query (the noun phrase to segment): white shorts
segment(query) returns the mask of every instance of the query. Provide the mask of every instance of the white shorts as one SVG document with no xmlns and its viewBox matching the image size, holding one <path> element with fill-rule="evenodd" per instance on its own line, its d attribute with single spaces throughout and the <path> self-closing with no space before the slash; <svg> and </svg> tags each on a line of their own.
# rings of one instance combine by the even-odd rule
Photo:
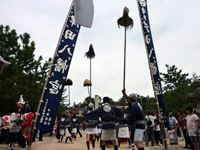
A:
<svg viewBox="0 0 200 150">
<path fill-rule="evenodd" d="M 143 129 L 135 129 L 134 137 L 134 141 L 143 141 L 144 131 Z"/>
<path fill-rule="evenodd" d="M 98 129 L 97 127 L 96 132 L 96 134 L 101 134 L 102 129 Z"/>
<path fill-rule="evenodd" d="M 69 132 L 69 129 L 67 127 L 65 131 L 65 136 L 68 137 L 72 136 L 71 135 Z"/>
<path fill-rule="evenodd" d="M 118 134 L 118 138 L 129 138 L 129 131 L 128 127 L 119 127 Z"/>
<path fill-rule="evenodd" d="M 77 132 L 77 128 L 73 128 L 72 131 L 72 133 L 76 134 Z"/>
<path fill-rule="evenodd" d="M 113 141 L 117 139 L 116 134 L 116 129 L 102 129 L 101 137 L 101 141 Z"/>
<path fill-rule="evenodd" d="M 96 128 L 86 128 L 85 130 L 86 134 L 96 134 L 96 129 L 98 128 L 94 127 Z"/>
<path fill-rule="evenodd" d="M 65 133 L 65 129 L 60 129 L 60 134 L 62 137 Z"/>
</svg>

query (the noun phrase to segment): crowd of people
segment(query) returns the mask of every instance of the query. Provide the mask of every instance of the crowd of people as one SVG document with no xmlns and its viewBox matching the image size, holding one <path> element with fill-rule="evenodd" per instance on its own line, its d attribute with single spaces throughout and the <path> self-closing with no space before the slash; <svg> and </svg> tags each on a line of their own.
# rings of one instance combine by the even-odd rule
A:
<svg viewBox="0 0 200 150">
<path fill-rule="evenodd" d="M 199 135 L 200 125 L 199 118 L 192 107 L 187 107 L 184 113 L 177 112 L 177 114 L 176 115 L 171 112 L 169 112 L 169 125 L 168 129 L 167 136 L 169 140 L 169 144 L 173 145 L 177 145 L 179 140 L 177 139 L 179 138 L 184 140 L 185 144 L 184 148 L 189 149 L 195 150 L 199 150 L 200 148 L 200 133 Z M 161 127 L 159 119 L 155 115 L 149 114 L 147 114 L 146 117 L 147 123 L 145 133 L 145 140 L 147 147 L 149 144 L 149 142 L 151 142 L 151 146 L 158 145 L 163 145 L 163 139 L 161 131 Z"/>
<path fill-rule="evenodd" d="M 94 103 L 89 103 L 83 113 L 83 117 L 77 117 L 75 113 L 69 112 L 62 114 L 60 118 L 57 118 L 56 127 L 56 136 L 59 143 L 68 143 L 73 144 L 78 136 L 82 138 L 82 131 L 85 131 L 86 141 L 86 146 L 87 150 L 94 150 L 96 145 L 99 144 L 102 150 L 104 150 L 108 147 L 112 146 L 114 150 L 118 150 L 122 143 L 127 143 L 130 149 L 144 150 L 144 144 L 153 146 L 157 145 L 162 146 L 164 137 L 161 128 L 161 124 L 159 116 L 154 113 L 145 113 L 141 105 L 137 100 L 137 95 L 133 94 L 127 95 L 125 90 L 122 90 L 123 95 L 128 103 L 128 108 L 118 108 L 110 104 L 110 97 L 103 97 L 103 105 L 96 109 L 94 109 Z M 16 111 L 4 116 L 0 117 L 0 144 L 7 144 L 7 149 L 13 150 L 16 143 L 23 148 L 31 145 L 31 142 L 34 142 L 37 135 L 37 129 L 33 131 L 32 128 L 33 122 L 35 118 L 35 114 L 31 112 L 23 113 L 23 105 L 18 102 Z M 191 106 L 186 108 L 186 113 L 182 113 L 178 112 L 175 116 L 172 112 L 169 112 L 169 125 L 168 129 L 165 133 L 171 145 L 178 145 L 178 138 L 184 139 L 186 148 L 194 150 L 200 150 L 199 118 Z M 42 141 L 43 132 L 41 130 L 39 134 L 39 141 Z M 30 137 L 33 132 L 32 140 Z"/>
<path fill-rule="evenodd" d="M 82 136 L 82 134 L 80 130 L 80 122 L 78 118 L 75 113 L 71 113 L 67 112 L 69 113 L 63 114 L 62 115 L 60 119 L 58 119 L 57 124 L 57 128 L 56 137 L 58 138 L 58 142 L 63 142 L 63 138 L 65 137 L 65 143 L 68 143 L 68 139 L 71 144 L 74 138 L 75 140 L 77 136 L 78 133 L 81 138 Z"/>
<path fill-rule="evenodd" d="M 80 132 L 81 127 L 84 131 L 86 136 L 86 144 L 87 150 L 94 150 L 97 142 L 99 143 L 102 150 L 104 150 L 108 147 L 112 146 L 115 150 L 119 149 L 121 143 L 125 142 L 129 144 L 129 147 L 133 150 L 135 149 L 135 147 L 139 150 L 144 150 L 143 142 L 145 129 L 145 115 L 143 110 L 140 104 L 138 103 L 136 94 L 131 94 L 128 96 L 124 89 L 122 92 L 124 97 L 127 101 L 129 105 L 127 110 L 121 109 L 111 105 L 110 102 L 110 98 L 106 96 L 103 98 L 103 102 L 102 106 L 97 109 L 94 109 L 94 104 L 90 103 L 85 109 L 83 113 L 84 119 L 83 123 L 79 120 L 74 113 L 70 114 L 70 113 L 63 114 L 59 120 L 58 118 L 57 129 L 57 134 L 58 142 L 63 142 L 68 143 L 68 139 L 71 144 L 75 140 L 78 133 L 80 134 L 80 138 L 83 136 Z"/>
<path fill-rule="evenodd" d="M 13 112 L 8 115 L 3 115 L 5 116 L 0 117 L 0 144 L 5 144 L 7 145 L 6 149 L 14 150 L 14 149 L 15 144 L 19 144 L 17 145 L 22 148 L 29 147 L 31 143 L 30 140 L 32 125 L 32 123 L 35 117 L 35 114 L 31 112 L 28 112 L 24 113 L 22 107 L 19 106 L 22 104 L 17 103 L 19 104 L 16 111 Z"/>
<path fill-rule="evenodd" d="M 156 146 L 154 145 L 162 146 L 164 143 L 164 139 L 160 120 L 159 116 L 155 113 L 149 113 L 145 114 L 140 104 L 137 100 L 137 95 L 133 94 L 127 95 L 124 89 L 123 92 L 123 96 L 127 101 L 129 106 L 127 110 L 117 108 L 109 104 L 109 97 L 104 97 L 102 106 L 95 110 L 94 108 L 94 104 L 90 103 L 84 112 L 84 122 L 78 121 L 78 117 L 75 117 L 76 123 L 72 123 L 74 113 L 71 117 L 65 114 L 61 117 L 60 122 L 60 133 L 59 142 L 62 141 L 64 134 L 66 138 L 65 143 L 68 138 L 72 144 L 73 139 L 76 139 L 76 135 L 80 129 L 84 129 L 86 136 L 86 146 L 88 150 L 95 149 L 95 143 L 99 143 L 102 150 L 104 150 L 111 145 L 113 145 L 114 150 L 119 149 L 120 145 L 124 140 L 128 144 L 129 148 L 133 150 L 136 149 L 141 150 L 145 149 L 143 143 L 145 143 L 145 146 Z M 200 141 L 199 130 L 199 118 L 194 112 L 192 107 L 187 107 L 185 113 L 178 112 L 175 116 L 172 112 L 169 112 L 169 127 L 165 133 L 170 145 L 177 145 L 179 140 L 185 140 L 185 148 L 195 150 L 199 150 Z M 65 124 L 63 129 L 62 120 L 64 120 Z M 79 135 L 82 137 L 82 134 Z"/>
</svg>

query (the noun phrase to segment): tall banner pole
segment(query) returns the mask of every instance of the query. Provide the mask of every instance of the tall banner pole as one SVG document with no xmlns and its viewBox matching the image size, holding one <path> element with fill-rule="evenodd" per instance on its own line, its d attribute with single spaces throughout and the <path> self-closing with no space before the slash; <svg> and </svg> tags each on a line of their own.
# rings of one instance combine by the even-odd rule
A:
<svg viewBox="0 0 200 150">
<path fill-rule="evenodd" d="M 80 25 L 75 23 L 74 7 L 74 3 L 72 2 L 70 9 L 62 30 L 54 56 L 51 68 L 49 72 L 48 77 L 45 84 L 37 112 L 36 125 L 37 129 L 38 129 L 43 132 L 49 132 L 53 130 L 54 125 L 57 114 L 59 108 L 63 90 L 64 89 L 64 85 L 66 81 L 69 69 L 73 54 L 75 46 L 80 29 Z"/>
<path fill-rule="evenodd" d="M 162 129 L 164 138 L 165 148 L 167 148 L 166 136 L 164 128 L 164 126 L 169 126 L 168 115 L 167 113 L 165 101 L 163 95 L 161 83 L 161 80 L 157 62 L 156 55 L 154 47 L 153 40 L 150 27 L 148 12 L 147 5 L 147 1 L 145 0 L 137 0 L 140 18 L 143 34 L 146 50 L 148 62 L 152 83 L 153 88 L 156 101 L 157 105 L 157 109 L 161 120 Z"/>
</svg>

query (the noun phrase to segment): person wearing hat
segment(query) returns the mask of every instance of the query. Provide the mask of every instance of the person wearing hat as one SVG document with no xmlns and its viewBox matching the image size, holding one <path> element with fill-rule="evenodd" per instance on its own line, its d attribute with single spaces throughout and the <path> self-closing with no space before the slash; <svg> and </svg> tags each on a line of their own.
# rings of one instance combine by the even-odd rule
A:
<svg viewBox="0 0 200 150">
<path fill-rule="evenodd" d="M 100 118 L 102 121 L 101 141 L 101 149 L 103 150 L 107 149 L 106 148 L 107 143 L 112 142 L 112 143 L 114 146 L 114 150 L 118 150 L 117 138 L 116 133 L 116 128 L 117 128 L 115 123 L 119 121 L 121 119 L 122 115 L 122 111 L 119 109 L 115 107 L 110 105 L 110 98 L 108 97 L 104 97 L 103 100 L 103 106 L 99 108 L 88 114 L 86 115 L 88 116 L 92 116 L 98 118 Z"/>
<path fill-rule="evenodd" d="M 85 122 L 86 128 L 85 130 L 86 134 L 86 141 L 87 149 L 90 150 L 90 141 L 92 145 L 93 150 L 95 148 L 95 144 L 96 128 L 98 123 L 98 119 L 92 116 L 90 116 L 86 115 L 94 111 L 94 105 L 93 103 L 89 103 L 89 104 L 84 113 L 83 114 L 85 118 Z"/>
<path fill-rule="evenodd" d="M 186 119 L 186 126 L 189 137 L 194 147 L 194 150 L 199 150 L 200 148 L 200 135 L 199 131 L 200 127 L 200 121 L 199 117 L 195 114 L 193 108 L 191 107 L 187 107 L 186 110 L 187 114 Z"/>
<path fill-rule="evenodd" d="M 137 101 L 137 95 L 134 93 L 132 93 L 128 96 L 126 93 L 125 89 L 123 89 L 122 92 L 123 96 L 127 101 L 129 105 L 128 123 L 130 128 L 131 128 L 131 134 L 132 138 L 131 139 L 132 145 L 132 149 L 134 149 L 133 141 L 136 146 L 138 150 L 144 150 L 144 147 L 142 143 L 145 129 L 145 115 L 143 110 L 141 106 Z"/>
<path fill-rule="evenodd" d="M 67 118 L 66 114 L 62 114 L 60 119 L 59 130 L 60 137 L 58 142 L 61 142 L 62 144 L 63 138 L 65 135 L 66 126 L 67 122 L 66 124 L 66 118 Z"/>
</svg>

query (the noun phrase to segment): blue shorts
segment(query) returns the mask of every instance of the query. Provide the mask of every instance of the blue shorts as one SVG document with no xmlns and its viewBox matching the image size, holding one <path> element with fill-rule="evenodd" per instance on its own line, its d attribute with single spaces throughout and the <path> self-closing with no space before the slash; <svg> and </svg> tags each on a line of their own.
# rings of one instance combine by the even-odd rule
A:
<svg viewBox="0 0 200 150">
<path fill-rule="evenodd" d="M 199 142 L 200 142 L 200 140 L 199 136 L 189 136 L 192 143 Z"/>
</svg>

